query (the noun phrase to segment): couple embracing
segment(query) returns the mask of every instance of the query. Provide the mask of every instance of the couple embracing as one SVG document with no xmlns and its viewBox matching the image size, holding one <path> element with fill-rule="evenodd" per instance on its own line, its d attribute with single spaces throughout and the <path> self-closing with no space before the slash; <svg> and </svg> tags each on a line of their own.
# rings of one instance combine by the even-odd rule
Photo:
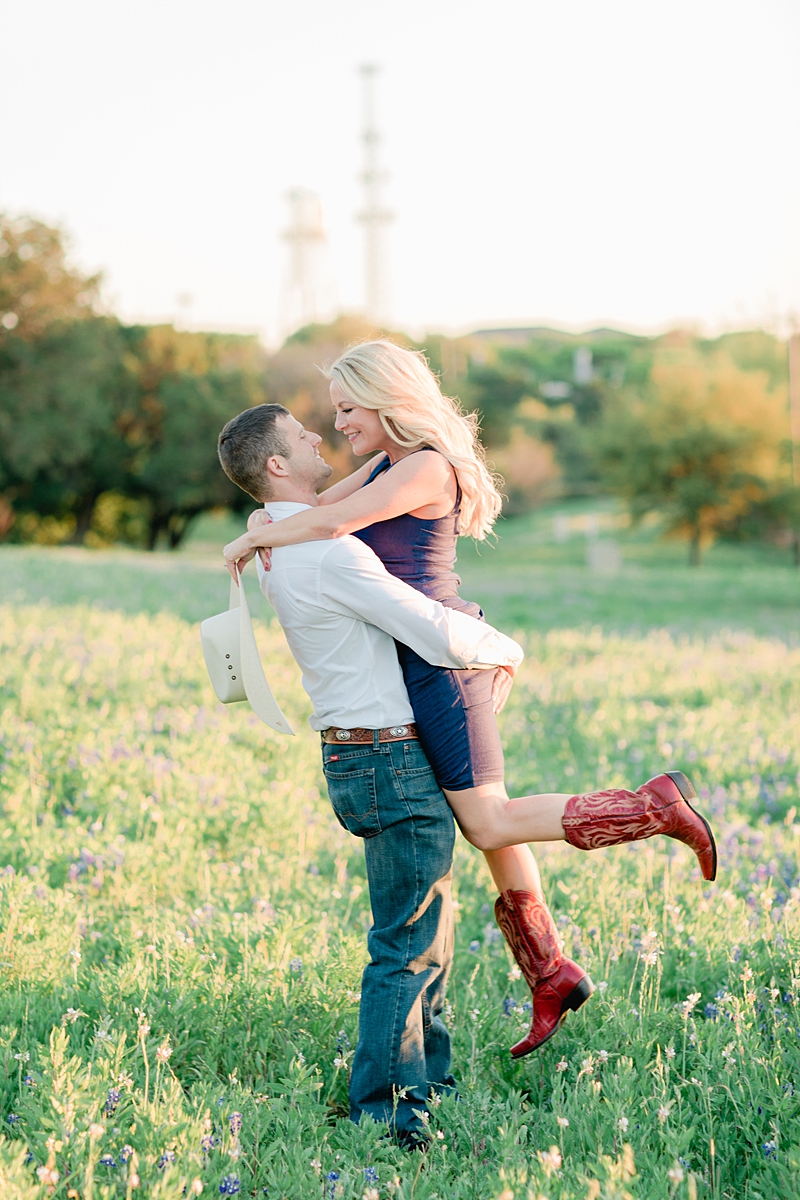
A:
<svg viewBox="0 0 800 1200">
<path fill-rule="evenodd" d="M 337 428 L 366 463 L 343 481 L 320 492 L 332 471 L 319 454 L 320 438 L 279 405 L 261 405 L 238 414 L 219 434 L 219 457 L 228 477 L 265 507 L 250 516 L 248 532 L 224 548 L 230 571 L 255 557 L 261 586 L 283 627 L 313 705 L 312 726 L 321 733 L 324 772 L 333 809 L 345 829 L 363 838 L 373 919 L 362 986 L 359 1031 L 350 1084 L 351 1119 L 368 1113 L 408 1146 L 416 1144 L 430 1095 L 453 1090 L 449 1035 L 441 1017 L 454 945 L 451 888 L 455 820 L 465 838 L 483 852 L 499 893 L 495 906 L 496 920 L 532 993 L 532 1028 L 510 1052 L 517 1059 L 540 1047 L 594 991 L 587 973 L 563 954 L 529 842 L 564 840 L 583 851 L 666 833 L 694 849 L 706 880 L 716 875 L 716 848 L 708 823 L 692 809 L 693 787 L 679 770 L 661 773 L 634 791 L 614 789 L 583 794 L 547 793 L 509 798 L 504 785 L 503 755 L 496 721 L 523 656 L 520 646 L 487 624 L 479 607 L 459 597 L 455 570 L 457 536 L 487 537 L 502 503 L 479 442 L 476 421 L 443 394 L 422 355 L 378 339 L 348 349 L 327 371 Z"/>
</svg>

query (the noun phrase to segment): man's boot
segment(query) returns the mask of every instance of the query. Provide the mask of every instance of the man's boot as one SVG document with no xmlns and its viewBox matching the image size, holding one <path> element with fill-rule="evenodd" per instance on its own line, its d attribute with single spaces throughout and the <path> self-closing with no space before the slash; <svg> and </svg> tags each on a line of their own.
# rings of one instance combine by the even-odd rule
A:
<svg viewBox="0 0 800 1200">
<path fill-rule="evenodd" d="M 513 1058 L 521 1058 L 539 1047 L 557 1031 L 568 1011 L 578 1009 L 594 991 L 594 986 L 586 973 L 574 962 L 563 955 L 552 917 L 544 901 L 529 891 L 508 890 L 501 893 L 494 906 L 497 922 L 532 993 L 533 1014 L 530 1030 L 526 1037 L 512 1047 L 510 1052 Z"/>
<path fill-rule="evenodd" d="M 697 855 L 704 879 L 715 880 L 717 857 L 716 845 L 709 824 L 687 802 L 696 795 L 691 783 L 682 772 L 672 771 L 652 778 L 635 792 L 616 789 L 574 796 L 569 799 L 562 821 L 567 842 L 579 849 L 589 850 L 647 838 L 657 834 L 673 837 L 689 846 Z"/>
</svg>

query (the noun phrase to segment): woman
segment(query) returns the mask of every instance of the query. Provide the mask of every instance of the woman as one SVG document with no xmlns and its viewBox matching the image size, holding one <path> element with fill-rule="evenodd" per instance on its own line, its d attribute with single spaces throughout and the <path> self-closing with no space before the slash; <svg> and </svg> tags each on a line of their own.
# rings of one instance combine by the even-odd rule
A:
<svg viewBox="0 0 800 1200">
<path fill-rule="evenodd" d="M 504 786 L 503 756 L 495 718 L 511 687 L 507 671 L 454 671 L 428 665 L 406 646 L 397 647 L 422 746 L 467 840 L 483 851 L 500 894 L 495 906 L 497 921 L 533 994 L 533 1020 L 529 1034 L 510 1051 L 515 1058 L 529 1053 L 554 1034 L 567 1012 L 582 1005 L 594 989 L 586 973 L 561 953 L 555 926 L 544 900 L 538 869 L 527 842 L 564 840 L 583 850 L 630 841 L 661 832 L 682 840 L 697 852 L 705 879 L 715 878 L 716 852 L 709 825 L 686 803 L 695 793 L 680 771 L 658 776 L 635 792 L 614 790 L 583 795 L 552 793 L 509 799 Z M 224 548 L 229 569 L 260 549 L 354 534 L 371 546 L 389 571 L 440 603 L 483 618 L 479 607 L 458 597 L 459 577 L 453 573 L 457 536 L 487 537 L 500 510 L 501 500 L 484 460 L 475 417 L 463 415 L 454 401 L 444 396 L 422 356 L 384 339 L 357 345 L 343 354 L 327 371 L 338 430 L 348 438 L 356 456 L 372 456 L 367 464 L 320 496 L 320 505 L 271 525 L 265 512 L 251 514 L 248 533 Z"/>
</svg>

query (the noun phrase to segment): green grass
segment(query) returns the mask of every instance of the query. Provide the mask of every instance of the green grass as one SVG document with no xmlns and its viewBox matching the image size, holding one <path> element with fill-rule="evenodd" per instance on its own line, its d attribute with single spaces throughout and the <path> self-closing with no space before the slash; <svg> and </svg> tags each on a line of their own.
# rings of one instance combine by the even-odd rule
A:
<svg viewBox="0 0 800 1200">
<path fill-rule="evenodd" d="M 509 781 L 516 792 L 639 782 L 670 761 L 692 774 L 721 842 L 720 879 L 704 886 L 688 850 L 664 839 L 586 855 L 560 844 L 541 848 L 538 857 L 567 950 L 604 986 L 538 1055 L 514 1064 L 506 1050 L 526 1026 L 525 993 L 493 924 L 491 882 L 481 856 L 461 842 L 456 859 L 457 949 L 449 1015 L 462 1100 L 435 1110 L 429 1154 L 406 1157 L 371 1127 L 353 1128 L 346 1118 L 347 1067 L 356 1038 L 357 996 L 370 914 L 361 846 L 335 823 L 325 796 L 316 740 L 306 724 L 308 705 L 281 634 L 254 595 L 263 657 L 298 737 L 281 740 L 244 709 L 218 706 L 205 676 L 195 622 L 226 604 L 227 584 L 210 548 L 222 525 L 211 520 L 178 556 L 11 548 L 0 550 L 0 912 L 1 1196 L 179 1197 L 199 1179 L 207 1196 L 229 1187 L 275 1200 L 378 1197 L 454 1200 L 716 1197 L 756 1200 L 800 1195 L 800 824 L 800 666 L 798 576 L 777 553 L 718 546 L 698 573 L 683 566 L 679 550 L 620 532 L 624 565 L 616 577 L 589 572 L 581 533 L 555 544 L 548 514 L 512 524 L 494 552 L 461 551 L 464 593 L 480 600 L 495 623 L 521 631 L 529 654 L 502 722 Z"/>
</svg>

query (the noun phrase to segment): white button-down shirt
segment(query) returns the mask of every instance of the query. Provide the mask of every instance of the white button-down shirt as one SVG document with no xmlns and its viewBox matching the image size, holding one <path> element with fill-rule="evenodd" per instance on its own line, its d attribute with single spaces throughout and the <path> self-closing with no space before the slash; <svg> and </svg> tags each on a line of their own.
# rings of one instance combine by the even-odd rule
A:
<svg viewBox="0 0 800 1200">
<path fill-rule="evenodd" d="M 388 573 L 373 551 L 357 538 L 346 536 L 273 549 L 270 572 L 265 571 L 256 555 L 259 584 L 281 623 L 293 654 L 302 671 L 302 681 L 315 709 L 310 721 L 312 728 L 384 728 L 414 720 L 393 639 L 410 647 L 431 664 L 456 669 L 519 665 L 524 655 L 519 645 L 487 624 L 437 603 Z M 265 507 L 275 522 L 311 506 L 299 503 L 269 502 Z"/>
</svg>

